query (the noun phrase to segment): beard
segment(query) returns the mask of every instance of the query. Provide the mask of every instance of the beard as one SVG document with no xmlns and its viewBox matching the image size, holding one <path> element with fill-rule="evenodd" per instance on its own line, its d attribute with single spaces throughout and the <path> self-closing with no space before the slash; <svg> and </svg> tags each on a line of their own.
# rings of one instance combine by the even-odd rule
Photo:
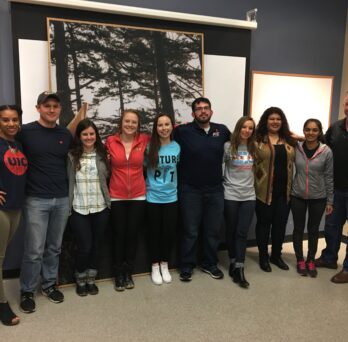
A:
<svg viewBox="0 0 348 342">
<path fill-rule="evenodd" d="M 202 124 L 206 124 L 210 122 L 211 116 L 211 115 L 206 116 L 208 117 L 202 118 L 195 116 L 195 119 L 197 123 Z"/>
</svg>

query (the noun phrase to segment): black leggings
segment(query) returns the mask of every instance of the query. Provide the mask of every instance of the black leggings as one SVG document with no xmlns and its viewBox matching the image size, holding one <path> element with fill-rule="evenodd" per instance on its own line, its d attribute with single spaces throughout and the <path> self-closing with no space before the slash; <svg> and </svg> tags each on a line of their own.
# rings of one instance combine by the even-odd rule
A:
<svg viewBox="0 0 348 342">
<path fill-rule="evenodd" d="M 167 263 L 170 257 L 175 237 L 176 227 L 177 229 L 178 205 L 176 201 L 171 203 L 160 204 L 154 203 L 147 203 L 148 229 L 149 246 L 152 263 L 157 263 L 163 261 Z"/>
<path fill-rule="evenodd" d="M 74 211 L 72 213 L 70 217 L 70 225 L 76 241 L 77 248 L 76 263 L 75 268 L 80 274 L 88 269 L 98 269 L 98 265 L 100 257 L 100 251 L 102 247 L 103 239 L 109 220 L 110 213 L 109 209 L 104 209 L 103 211 L 86 215 L 82 215 Z"/>
<path fill-rule="evenodd" d="M 268 259 L 268 245 L 270 233 L 271 233 L 272 245 L 272 249 L 271 256 L 278 259 L 281 255 L 282 245 L 284 241 L 286 226 L 290 209 L 290 206 L 285 196 L 281 196 L 273 199 L 270 205 L 265 204 L 259 200 L 256 201 L 256 208 L 255 210 L 257 218 L 256 231 L 256 238 L 258 246 L 260 259 Z"/>
<path fill-rule="evenodd" d="M 306 222 L 306 213 L 308 208 L 307 232 L 308 230 L 308 249 L 307 260 L 314 260 L 317 249 L 319 231 L 319 227 L 326 205 L 326 199 L 309 199 L 307 200 L 295 197 L 291 197 L 291 209 L 293 216 L 294 223 L 293 240 L 293 244 L 297 260 L 298 261 L 303 260 L 303 236 L 305 228 Z"/>
<path fill-rule="evenodd" d="M 145 200 L 123 200 L 119 201 L 112 201 L 111 208 L 111 218 L 113 235 L 114 245 L 114 263 L 116 275 L 117 275 L 123 272 L 127 272 L 131 273 L 133 270 L 134 263 L 138 242 L 138 233 L 140 228 L 144 221 L 146 202 Z"/>
</svg>

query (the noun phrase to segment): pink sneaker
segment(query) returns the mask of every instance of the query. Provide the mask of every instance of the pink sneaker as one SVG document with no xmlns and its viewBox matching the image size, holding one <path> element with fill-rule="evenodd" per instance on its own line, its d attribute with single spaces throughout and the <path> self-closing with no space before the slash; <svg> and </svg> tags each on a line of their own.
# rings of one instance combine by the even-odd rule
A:
<svg viewBox="0 0 348 342">
<path fill-rule="evenodd" d="M 306 264 L 304 260 L 301 260 L 297 262 L 297 272 L 302 276 L 307 276 L 307 273 Z"/>
<path fill-rule="evenodd" d="M 307 267 L 308 275 L 309 273 L 310 277 L 316 277 L 318 273 L 316 269 L 315 263 L 312 261 L 307 261 L 306 265 Z"/>
</svg>

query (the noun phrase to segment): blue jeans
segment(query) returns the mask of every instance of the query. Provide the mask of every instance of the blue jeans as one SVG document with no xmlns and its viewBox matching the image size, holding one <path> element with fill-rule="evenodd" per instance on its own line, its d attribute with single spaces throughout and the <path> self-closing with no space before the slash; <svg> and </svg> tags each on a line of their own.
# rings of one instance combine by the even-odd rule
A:
<svg viewBox="0 0 348 342">
<path fill-rule="evenodd" d="M 335 189 L 334 196 L 333 211 L 330 215 L 326 216 L 325 226 L 324 230 L 324 234 L 326 242 L 326 248 L 322 252 L 321 257 L 325 262 L 329 263 L 336 262 L 338 258 L 338 252 L 340 248 L 343 226 L 348 218 L 348 189 L 344 190 L 339 190 Z M 348 243 L 346 255 L 343 266 L 344 269 L 348 270 Z"/>
<path fill-rule="evenodd" d="M 34 197 L 27 197 L 24 205 L 23 212 L 24 221 L 26 226 L 24 252 L 20 276 L 20 287 L 22 292 L 35 292 L 38 286 L 40 273 L 41 275 L 41 285 L 44 289 L 56 283 L 58 274 L 59 258 L 64 230 L 67 222 L 69 210 L 69 204 L 68 197 L 47 199 Z"/>
<path fill-rule="evenodd" d="M 202 267 L 212 269 L 216 267 L 218 261 L 217 252 L 220 240 L 219 232 L 222 224 L 224 202 L 222 186 L 216 189 L 202 189 L 187 185 L 182 185 L 179 189 L 179 199 L 182 222 L 181 251 L 181 271 L 191 271 L 196 265 L 197 243 L 200 228 L 202 225 L 203 233 L 203 252 Z"/>
<path fill-rule="evenodd" d="M 225 200 L 224 212 L 225 216 L 226 228 L 226 241 L 229 255 L 230 259 L 235 259 L 235 262 L 240 264 L 244 263 L 247 244 L 248 231 L 252 221 L 255 209 L 256 200 L 241 201 L 229 200 Z"/>
</svg>

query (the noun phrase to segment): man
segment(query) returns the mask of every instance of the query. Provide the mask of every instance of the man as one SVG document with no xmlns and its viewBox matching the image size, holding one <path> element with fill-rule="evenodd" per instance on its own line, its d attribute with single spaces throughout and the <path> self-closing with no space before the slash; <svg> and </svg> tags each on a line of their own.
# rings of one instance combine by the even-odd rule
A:
<svg viewBox="0 0 348 342">
<path fill-rule="evenodd" d="M 20 309 L 27 314 L 35 311 L 35 305 L 34 294 L 38 286 L 40 274 L 42 292 L 51 302 L 58 303 L 64 301 L 64 295 L 56 288 L 59 259 L 63 234 L 68 218 L 68 184 L 66 168 L 66 158 L 72 139 L 70 132 L 64 127 L 59 126 L 56 122 L 59 118 L 61 111 L 60 99 L 56 93 L 44 92 L 38 96 L 36 109 L 39 114 L 39 120 L 23 126 L 18 138 L 22 142 L 25 155 L 28 159 L 29 167 L 27 176 L 26 199 L 23 212 L 26 228 L 24 252 L 20 276 L 20 286 L 21 290 Z"/>
<path fill-rule="evenodd" d="M 201 97 L 193 101 L 192 110 L 193 122 L 176 127 L 174 138 L 181 147 L 181 151 L 179 167 L 179 200 L 183 226 L 181 242 L 181 267 L 180 280 L 190 282 L 196 262 L 197 243 L 200 226 L 202 226 L 203 246 L 202 271 L 217 279 L 223 278 L 223 273 L 217 266 L 217 253 L 219 242 L 219 231 L 222 222 L 224 202 L 222 180 L 222 163 L 224 143 L 229 139 L 230 133 L 225 125 L 210 122 L 213 113 L 210 101 L 206 98 Z"/>
<path fill-rule="evenodd" d="M 326 218 L 324 234 L 325 233 L 326 247 L 322 252 L 320 258 L 316 259 L 315 263 L 317 267 L 324 267 L 332 269 L 337 269 L 338 252 L 340 247 L 342 234 L 343 226 L 348 218 L 348 95 L 345 96 L 343 105 L 346 118 L 333 123 L 329 128 L 325 136 L 326 142 L 332 150 L 334 161 L 334 195 L 333 212 Z M 345 259 L 343 265 L 343 269 L 330 280 L 335 283 L 348 283 L 348 245 Z"/>
</svg>

